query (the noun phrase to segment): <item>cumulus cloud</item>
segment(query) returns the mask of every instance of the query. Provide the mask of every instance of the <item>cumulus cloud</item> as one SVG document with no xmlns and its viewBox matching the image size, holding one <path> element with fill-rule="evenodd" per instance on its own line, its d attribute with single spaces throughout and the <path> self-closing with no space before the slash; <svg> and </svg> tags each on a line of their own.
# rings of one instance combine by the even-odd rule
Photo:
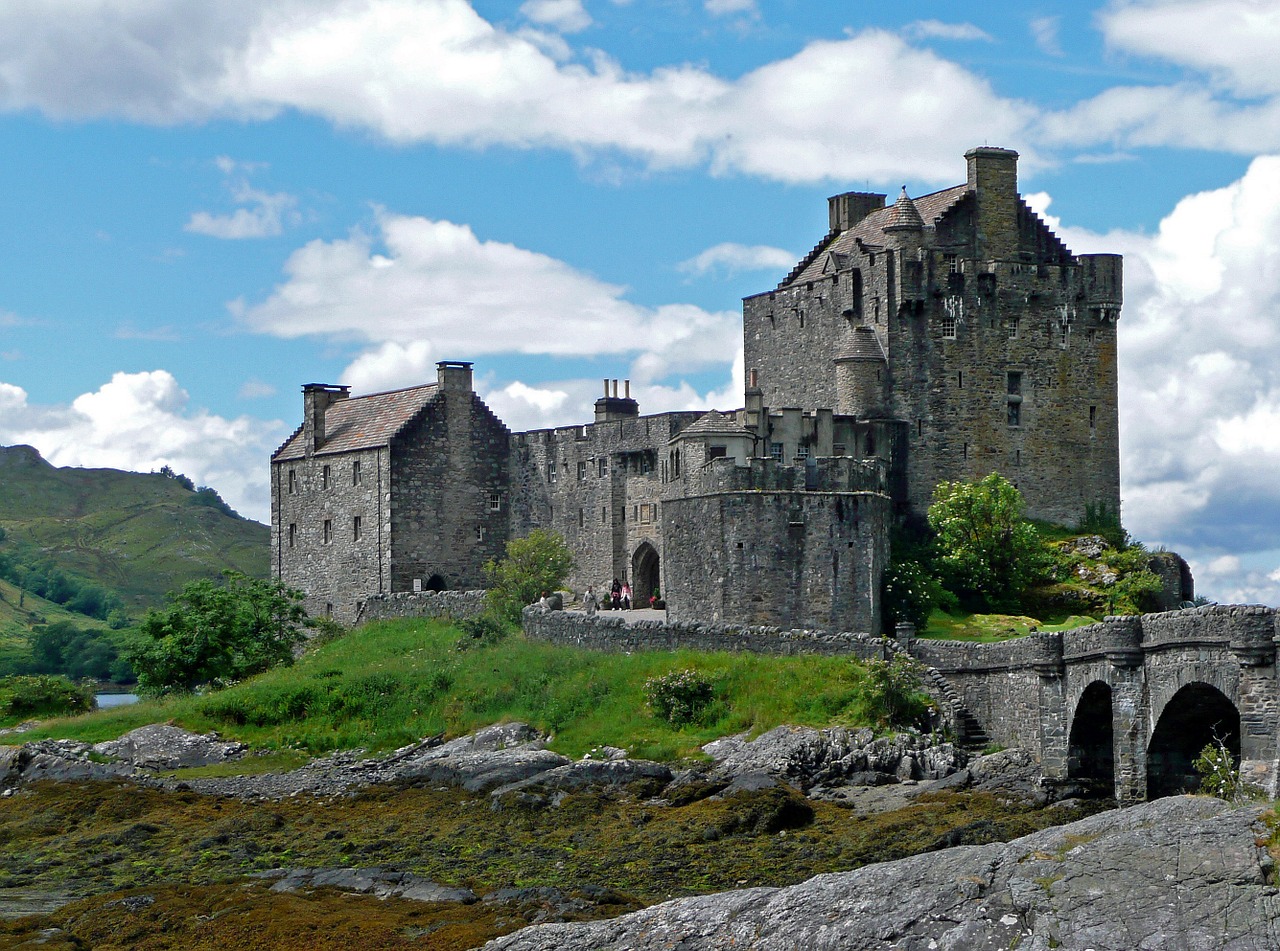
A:
<svg viewBox="0 0 1280 951">
<path fill-rule="evenodd" d="M 1060 18 L 1056 16 L 1033 18 L 1029 23 L 1029 28 L 1038 49 L 1051 56 L 1064 56 L 1059 40 Z"/>
<path fill-rule="evenodd" d="M 1226 187 L 1188 196 L 1148 235 L 1117 231 L 1103 236 L 1062 227 L 1057 230 L 1074 252 L 1115 251 L 1125 254 L 1125 303 L 1120 324 L 1120 388 L 1124 523 L 1139 539 L 1171 545 L 1202 567 L 1226 555 L 1243 558 L 1273 549 L 1280 526 L 1280 488 L 1274 476 L 1280 465 L 1280 368 L 1273 359 L 1280 337 L 1280 156 L 1255 158 L 1242 178 Z M 1206 589 L 1211 598 L 1257 600 L 1273 588 L 1240 588 L 1229 595 Z M 1262 585 L 1267 571 L 1250 569 L 1247 575 Z M 1221 562 L 1215 577 L 1227 578 Z"/>
<path fill-rule="evenodd" d="M 592 19 L 583 6 L 581 0 L 528 0 L 520 6 L 520 12 L 532 22 L 551 27 L 565 33 L 581 32 L 592 24 Z"/>
<path fill-rule="evenodd" d="M 419 381 L 435 360 L 498 353 L 575 357 L 587 353 L 643 357 L 644 380 L 727 362 L 741 330 L 737 312 L 711 312 L 685 303 L 643 308 L 625 299 L 625 287 L 604 282 L 559 260 L 503 242 L 480 239 L 467 225 L 383 212 L 376 214 L 377 236 L 358 231 L 341 241 L 314 241 L 293 253 L 285 265 L 286 279 L 262 303 L 232 305 L 241 322 L 253 330 L 287 338 L 322 335 L 369 345 L 348 370 L 350 380 L 381 388 Z"/>
<path fill-rule="evenodd" d="M 730 80 L 697 65 L 676 64 L 630 73 L 601 51 L 574 54 L 544 31 L 506 30 L 483 19 L 466 0 L 228 0 L 224 3 L 89 0 L 70 6 L 0 5 L 0 109 L 37 109 L 59 118 L 119 117 L 166 124 L 223 116 L 257 119 L 294 109 L 396 141 L 472 147 L 559 148 L 587 157 L 620 153 L 655 168 L 704 164 L 719 173 L 744 172 L 787 181 L 837 180 L 854 168 L 877 183 L 907 175 L 926 181 L 950 180 L 956 155 L 980 139 L 1017 146 L 1030 161 L 1025 130 L 1034 113 L 1027 105 L 1000 96 L 975 75 L 886 31 L 871 30 L 809 44 L 793 55 Z M 201 217 L 194 227 L 240 235 L 268 228 L 267 209 L 249 195 L 245 207 L 230 215 Z M 561 10 L 563 29 L 580 3 L 526 5 L 529 14 Z"/>
<path fill-rule="evenodd" d="M 713 16 L 723 16 L 741 14 L 752 16 L 759 15 L 756 0 L 705 0 L 704 7 L 707 13 Z"/>
<path fill-rule="evenodd" d="M 777 269 L 789 269 L 799 260 L 799 256 L 787 250 L 763 245 L 748 246 L 731 242 L 724 242 L 708 248 L 697 255 L 677 265 L 678 270 L 698 277 L 711 273 L 731 274 L 746 271 Z"/>
<path fill-rule="evenodd" d="M 970 23 L 949 23 L 934 19 L 914 21 L 903 29 L 904 35 L 912 39 L 939 39 L 961 41 L 983 41 L 990 42 L 994 39 L 984 30 Z"/>
<path fill-rule="evenodd" d="M 48 461 L 59 466 L 103 467 L 146 472 L 168 465 L 199 483 L 211 485 L 241 514 L 264 521 L 269 517 L 269 488 L 263 461 L 286 436 L 284 423 L 243 417 L 228 419 L 191 406 L 188 395 L 167 370 L 114 374 L 110 382 L 73 400 L 70 405 L 44 406 L 30 404 L 25 389 L 0 382 L 0 443 L 33 445 Z"/>
</svg>

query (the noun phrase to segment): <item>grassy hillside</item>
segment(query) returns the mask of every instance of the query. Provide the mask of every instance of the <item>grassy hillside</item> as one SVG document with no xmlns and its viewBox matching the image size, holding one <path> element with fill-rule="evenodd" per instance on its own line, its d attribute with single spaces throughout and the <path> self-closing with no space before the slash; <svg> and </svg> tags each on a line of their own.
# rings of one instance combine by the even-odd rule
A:
<svg viewBox="0 0 1280 951">
<path fill-rule="evenodd" d="M 230 515 L 209 504 L 214 495 L 192 491 L 182 481 L 159 474 L 141 474 L 108 469 L 57 468 L 44 461 L 31 446 L 0 447 L 0 528 L 6 533 L 0 551 L 25 544 L 51 558 L 60 569 L 117 592 L 129 614 L 137 616 L 160 603 L 166 593 L 198 578 L 213 577 L 229 567 L 259 578 L 267 575 L 269 529 L 259 523 Z M 0 632 L 27 623 L 0 604 Z M 34 610 L 54 621 L 56 613 L 43 605 Z"/>
</svg>

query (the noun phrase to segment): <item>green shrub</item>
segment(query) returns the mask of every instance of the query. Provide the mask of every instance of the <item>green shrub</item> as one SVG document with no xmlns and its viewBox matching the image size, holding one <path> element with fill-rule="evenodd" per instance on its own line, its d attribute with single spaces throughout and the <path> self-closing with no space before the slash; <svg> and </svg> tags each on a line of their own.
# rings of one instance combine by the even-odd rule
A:
<svg viewBox="0 0 1280 951">
<path fill-rule="evenodd" d="M 499 618 L 518 626 L 523 608 L 537 601 L 543 594 L 558 590 L 573 569 L 574 559 L 562 536 L 555 532 L 536 528 L 526 537 L 507 542 L 505 557 L 499 561 L 490 561 L 484 568 L 489 583 L 488 602 L 490 610 Z"/>
<path fill-rule="evenodd" d="M 465 633 L 458 641 L 458 649 L 465 650 L 477 647 L 486 647 L 495 645 L 512 633 L 512 625 L 492 610 L 487 609 L 478 615 L 460 620 L 456 626 Z"/>
<path fill-rule="evenodd" d="M 918 631 L 923 632 L 927 626 L 929 616 L 936 607 L 946 610 L 956 607 L 957 600 L 923 564 L 914 559 L 893 560 L 884 574 L 882 583 L 883 597 L 882 601 L 886 632 L 891 633 L 899 622 L 913 623 Z"/>
<path fill-rule="evenodd" d="M 925 724 L 932 705 L 927 695 L 923 692 L 918 664 L 906 655 L 897 653 L 891 661 L 873 660 L 864 663 L 868 674 L 864 703 L 867 711 L 881 726 L 889 728 L 919 727 Z"/>
<path fill-rule="evenodd" d="M 31 716 L 57 716 L 83 713 L 93 709 L 95 702 L 91 686 L 79 685 L 64 676 L 46 675 L 20 675 L 0 678 L 0 719 L 24 718 Z"/>
<path fill-rule="evenodd" d="M 680 725 L 697 722 L 710 707 L 714 698 L 714 688 L 710 681 L 693 668 L 648 679 L 644 686 L 644 694 L 648 707 L 655 716 L 673 725 Z"/>
<path fill-rule="evenodd" d="M 1228 801 L 1261 798 L 1263 794 L 1261 790 L 1244 782 L 1237 767 L 1235 757 L 1221 740 L 1215 740 L 1204 747 L 1193 765 L 1200 779 L 1200 792 Z"/>
</svg>

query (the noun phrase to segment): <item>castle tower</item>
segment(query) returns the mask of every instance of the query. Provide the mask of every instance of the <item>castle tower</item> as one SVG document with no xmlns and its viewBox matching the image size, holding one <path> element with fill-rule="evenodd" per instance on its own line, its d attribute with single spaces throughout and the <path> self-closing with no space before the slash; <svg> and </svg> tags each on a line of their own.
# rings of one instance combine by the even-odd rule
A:
<svg viewBox="0 0 1280 951">
<path fill-rule="evenodd" d="M 854 328 L 851 343 L 835 358 L 837 403 L 834 408 L 836 413 L 865 419 L 880 418 L 886 415 L 886 391 L 887 363 L 884 352 L 873 328 L 864 325 Z"/>
</svg>

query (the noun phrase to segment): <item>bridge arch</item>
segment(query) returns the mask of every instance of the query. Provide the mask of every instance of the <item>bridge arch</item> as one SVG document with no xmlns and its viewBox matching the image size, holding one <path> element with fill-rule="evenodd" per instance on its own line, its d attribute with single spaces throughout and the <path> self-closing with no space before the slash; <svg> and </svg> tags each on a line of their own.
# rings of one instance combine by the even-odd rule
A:
<svg viewBox="0 0 1280 951">
<path fill-rule="evenodd" d="M 1103 680 L 1095 680 L 1086 686 L 1076 706 L 1071 723 L 1068 746 L 1068 778 L 1094 783 L 1108 790 L 1114 789 L 1115 778 L 1112 686 Z"/>
<path fill-rule="evenodd" d="M 1200 784 L 1193 763 L 1206 744 L 1221 742 L 1231 753 L 1235 767 L 1239 767 L 1241 755 L 1241 726 L 1239 710 L 1226 694 L 1211 684 L 1197 681 L 1181 686 L 1161 709 L 1147 749 L 1147 799 L 1195 791 Z"/>
</svg>

